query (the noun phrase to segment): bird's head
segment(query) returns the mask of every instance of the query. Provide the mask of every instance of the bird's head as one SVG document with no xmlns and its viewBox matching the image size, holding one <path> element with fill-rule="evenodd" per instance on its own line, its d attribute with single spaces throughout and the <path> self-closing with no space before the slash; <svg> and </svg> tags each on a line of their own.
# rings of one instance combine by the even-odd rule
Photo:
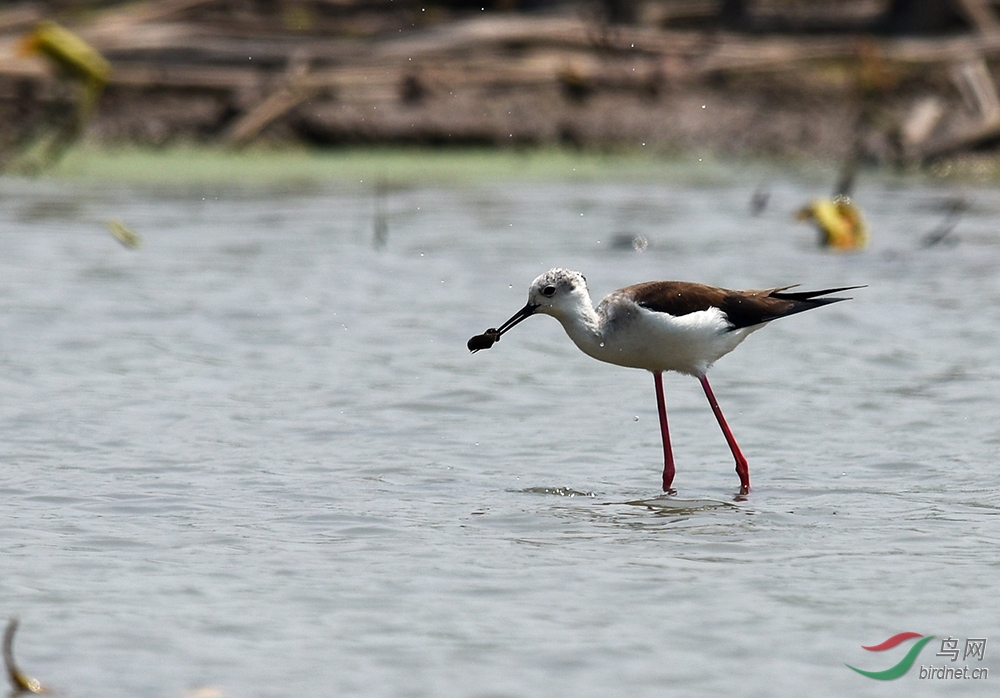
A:
<svg viewBox="0 0 1000 698">
<path fill-rule="evenodd" d="M 536 278 L 529 287 L 527 304 L 498 328 L 490 328 L 484 334 L 476 336 L 469 340 L 468 347 L 473 353 L 482 349 L 487 349 L 500 339 L 501 335 L 531 315 L 538 313 L 548 314 L 558 319 L 570 316 L 581 304 L 590 304 L 590 298 L 585 279 L 581 273 L 560 268 L 554 268 Z"/>
<path fill-rule="evenodd" d="M 532 312 L 544 313 L 557 318 L 568 316 L 582 304 L 589 304 L 589 295 L 585 277 L 578 272 L 560 268 L 553 268 L 538 277 L 532 282 L 528 292 L 528 306 L 534 307 Z"/>
</svg>

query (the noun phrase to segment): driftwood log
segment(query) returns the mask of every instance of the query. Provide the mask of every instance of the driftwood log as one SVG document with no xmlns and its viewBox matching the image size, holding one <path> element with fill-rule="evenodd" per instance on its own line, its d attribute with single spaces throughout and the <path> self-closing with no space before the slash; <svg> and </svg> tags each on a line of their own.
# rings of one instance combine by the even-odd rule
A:
<svg viewBox="0 0 1000 698">
<path fill-rule="evenodd" d="M 785 34 L 736 33 L 718 27 L 671 28 L 668 23 L 684 12 L 705 18 L 718 10 L 720 3 L 639 3 L 640 14 L 657 20 L 622 26 L 578 10 L 547 16 L 500 12 L 422 15 L 417 4 L 336 0 L 298 4 L 299 14 L 262 15 L 231 10 L 244 5 L 210 0 L 167 0 L 109 7 L 78 17 L 70 27 L 110 61 L 113 73 L 87 136 L 106 141 L 162 142 L 177 138 L 240 145 L 263 139 L 337 143 L 383 142 L 508 144 L 521 143 L 704 149 L 740 153 L 813 152 L 838 158 L 860 141 L 874 158 L 923 160 L 978 146 L 1000 135 L 991 101 L 997 98 L 991 64 L 1000 61 L 1000 23 L 990 2 L 954 0 L 973 31 L 936 38 L 874 37 L 855 33 Z M 39 58 L 25 59 L 17 54 L 18 38 L 46 14 L 36 5 L 16 5 L 0 12 L 0 115 L 10 123 L 36 123 L 46 106 L 64 99 L 59 76 Z M 878 118 L 857 118 L 865 110 L 879 110 Z M 842 8 L 855 7 L 849 0 L 833 0 Z M 858 126 L 873 131 L 857 138 Z"/>
</svg>

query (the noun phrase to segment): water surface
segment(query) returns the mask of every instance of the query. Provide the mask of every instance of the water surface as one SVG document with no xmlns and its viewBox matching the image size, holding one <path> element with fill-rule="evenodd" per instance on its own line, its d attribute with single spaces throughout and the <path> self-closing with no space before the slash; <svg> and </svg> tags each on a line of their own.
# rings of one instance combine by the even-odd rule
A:
<svg viewBox="0 0 1000 698">
<path fill-rule="evenodd" d="M 518 181 L 392 184 L 377 204 L 372 182 L 158 188 L 62 181 L 0 180 L 0 525 L 0 614 L 23 619 L 15 649 L 24 669 L 68 696 L 333 696 L 989 695 L 1000 678 L 997 585 L 1000 574 L 1000 400 L 1000 194 L 990 189 L 868 178 L 856 192 L 874 233 L 871 250 L 846 256 L 823 253 L 792 212 L 828 185 L 788 173 L 713 172 L 657 180 Z M 742 501 L 729 452 L 696 380 L 674 375 L 665 380 L 677 464 L 676 497 L 659 498 L 660 447 L 652 380 L 647 373 L 600 364 L 579 353 L 552 318 L 531 318 L 489 351 L 470 356 L 464 342 L 522 307 L 528 282 L 552 265 L 582 270 L 596 297 L 643 279 L 683 279 L 737 288 L 869 284 L 854 300 L 773 323 L 720 362 L 711 373 L 715 392 L 749 461 L 754 491 Z M 861 650 L 899 632 L 990 638 L 982 665 L 996 674 L 985 681 L 920 681 L 916 669 L 894 682 L 875 682 L 845 668 L 886 669 L 904 654 Z M 937 204 L 956 195 L 969 205 L 950 243 L 923 250 L 918 241 L 944 217 Z M 104 226 L 120 218 L 144 239 L 139 250 L 121 248 Z M 750 216 L 750 197 L 765 178 L 771 199 L 762 216 Z M 948 665 L 932 640 L 917 663 Z M 385 216 L 386 244 L 373 244 L 375 211 Z M 637 235 L 649 241 L 640 253 L 628 241 Z"/>
</svg>

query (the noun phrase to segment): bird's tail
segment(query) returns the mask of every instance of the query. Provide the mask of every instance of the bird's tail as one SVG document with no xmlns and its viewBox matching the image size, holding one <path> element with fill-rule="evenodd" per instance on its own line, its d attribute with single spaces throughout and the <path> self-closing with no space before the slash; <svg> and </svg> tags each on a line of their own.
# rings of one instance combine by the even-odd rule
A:
<svg viewBox="0 0 1000 698">
<path fill-rule="evenodd" d="M 789 287 L 778 289 L 771 293 L 769 297 L 787 301 L 791 301 L 793 305 L 780 315 L 782 316 L 789 315 L 846 300 L 852 299 L 844 296 L 827 297 L 831 294 L 867 287 L 864 285 L 854 286 L 833 288 L 814 291 L 788 292 Z"/>
<path fill-rule="evenodd" d="M 792 286 L 777 289 L 769 295 L 772 297 L 786 300 L 797 301 L 811 301 L 816 300 L 819 305 L 850 299 L 842 297 L 836 298 L 818 298 L 821 296 L 868 287 L 865 285 L 834 288 L 815 291 L 794 292 L 790 293 L 786 290 L 796 287 Z"/>
</svg>

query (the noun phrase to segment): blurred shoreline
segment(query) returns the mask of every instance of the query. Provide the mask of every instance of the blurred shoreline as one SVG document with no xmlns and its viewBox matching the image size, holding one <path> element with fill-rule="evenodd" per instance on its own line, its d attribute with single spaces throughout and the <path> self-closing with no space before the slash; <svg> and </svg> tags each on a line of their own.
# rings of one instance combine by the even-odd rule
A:
<svg viewBox="0 0 1000 698">
<path fill-rule="evenodd" d="M 367 146 L 327 149 L 279 145 L 256 146 L 237 150 L 213 146 L 182 144 L 160 147 L 134 146 L 107 146 L 87 144 L 70 149 L 62 160 L 44 173 L 46 178 L 71 181 L 84 186 L 125 185 L 168 189 L 207 186 L 296 191 L 331 185 L 374 189 L 385 185 L 405 187 L 416 184 L 441 187 L 474 186 L 484 183 L 523 183 L 557 181 L 671 182 L 679 185 L 720 186 L 766 179 L 781 173 L 814 182 L 818 190 L 827 189 L 841 167 L 836 160 L 808 157 L 717 157 L 707 153 L 663 155 L 640 150 L 608 152 L 542 147 L 510 148 L 398 146 Z M 986 155 L 957 157 L 926 168 L 905 169 L 870 167 L 863 169 L 865 180 L 891 178 L 992 185 L 1000 181 L 1000 160 Z"/>
<path fill-rule="evenodd" d="M 877 29 L 884 9 L 901 3 L 834 0 L 827 5 L 778 0 L 755 3 L 631 2 L 629 22 L 613 22 L 603 10 L 617 3 L 542 3 L 546 12 L 516 12 L 517 3 L 488 4 L 476 12 L 467 3 L 339 2 L 234 3 L 182 0 L 128 4 L 65 1 L 48 3 L 9 2 L 0 12 L 0 116 L 7 125 L 0 137 L 0 156 L 9 160 L 58 127 L 78 97 L 72 79 L 43 55 L 18 55 L 18 40 L 42 19 L 56 18 L 108 59 L 112 73 L 78 138 L 89 147 L 247 147 L 339 149 L 386 146 L 564 150 L 603 153 L 642 153 L 671 158 L 701 154 L 722 158 L 810 158 L 912 168 L 968 155 L 993 159 L 1000 136 L 1000 107 L 991 62 L 1000 56 L 1000 33 L 972 22 L 933 33 L 893 34 Z M 737 24 L 722 11 L 733 5 L 751 7 Z"/>
</svg>

